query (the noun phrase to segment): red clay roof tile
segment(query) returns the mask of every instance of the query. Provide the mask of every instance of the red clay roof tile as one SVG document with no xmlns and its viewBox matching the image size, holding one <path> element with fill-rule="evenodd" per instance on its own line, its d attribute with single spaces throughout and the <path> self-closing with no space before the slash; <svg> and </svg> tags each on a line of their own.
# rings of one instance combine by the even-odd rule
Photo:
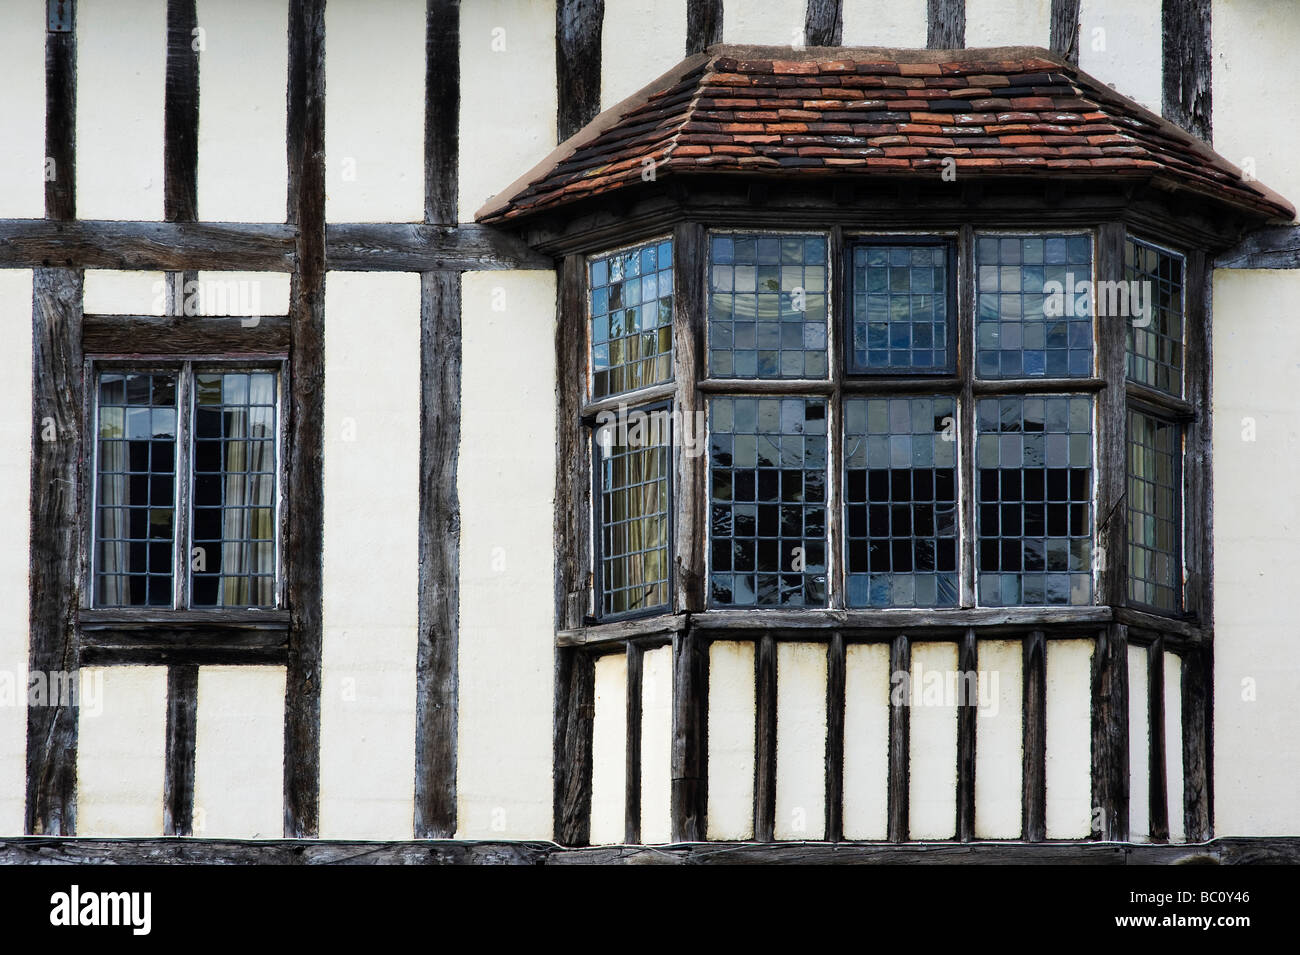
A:
<svg viewBox="0 0 1300 955">
<path fill-rule="evenodd" d="M 968 175 L 1129 174 L 1202 193 L 1269 218 L 1292 220 L 1296 211 L 1286 200 L 1250 179 L 1201 142 L 1047 51 L 1032 49 L 945 51 L 766 48 L 718 46 L 687 60 L 645 90 L 604 113 L 478 212 L 479 221 L 502 222 L 641 183 L 645 161 L 656 160 L 656 179 L 700 172 L 751 171 L 794 176 L 836 170 L 843 175 L 922 173 L 930 177 L 948 156 Z"/>
</svg>

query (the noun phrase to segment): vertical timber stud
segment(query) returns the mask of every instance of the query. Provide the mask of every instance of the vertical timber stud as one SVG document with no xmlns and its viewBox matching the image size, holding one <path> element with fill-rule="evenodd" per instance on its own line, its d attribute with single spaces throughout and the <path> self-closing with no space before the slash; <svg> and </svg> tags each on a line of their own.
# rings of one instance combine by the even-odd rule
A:
<svg viewBox="0 0 1300 955">
<path fill-rule="evenodd" d="M 1040 842 L 1046 838 L 1046 703 L 1045 635 L 1043 631 L 1037 630 L 1024 637 L 1023 670 L 1023 766 L 1022 836 L 1026 842 Z"/>
<path fill-rule="evenodd" d="M 957 836 L 959 841 L 969 842 L 975 839 L 975 792 L 977 715 L 979 702 L 977 644 L 974 628 L 968 628 L 964 633 L 960 646 L 958 709 L 957 784 Z"/>
<path fill-rule="evenodd" d="M 927 48 L 932 49 L 960 49 L 965 47 L 965 31 L 966 7 L 965 0 L 928 0 Z"/>
<path fill-rule="evenodd" d="M 33 271 L 33 371 L 29 559 L 29 672 L 76 672 L 78 667 L 76 636 L 80 485 L 79 465 L 82 455 L 81 419 L 83 396 L 81 337 L 83 272 L 70 269 L 37 269 Z M 76 833 L 77 712 L 60 699 L 59 704 L 27 707 L 25 833 L 65 837 Z M 46 84 L 46 156 L 45 211 L 47 219 L 75 219 L 76 11 L 70 32 L 47 32 L 45 52 Z"/>
<path fill-rule="evenodd" d="M 1212 546 L 1213 540 L 1212 437 L 1211 268 L 1203 252 L 1192 251 L 1187 256 L 1185 282 L 1188 313 L 1185 364 L 1186 399 L 1195 410 L 1195 418 L 1186 424 L 1184 461 L 1186 513 L 1197 515 L 1196 526 L 1185 528 L 1184 570 L 1186 575 L 1185 610 L 1199 619 L 1205 643 L 1184 653 L 1182 689 L 1186 837 L 1190 841 L 1201 841 L 1212 837 L 1213 780 L 1212 776 L 1213 638 Z"/>
<path fill-rule="evenodd" d="M 601 76 L 601 44 L 604 13 L 604 0 L 556 0 L 556 63 L 558 114 L 558 137 L 561 142 L 570 137 L 595 117 L 600 110 Z"/>
<path fill-rule="evenodd" d="M 1099 374 L 1108 384 L 1096 397 L 1097 474 L 1097 545 L 1100 553 L 1097 603 L 1112 607 L 1124 605 L 1127 593 L 1126 540 L 1127 442 L 1126 374 L 1127 318 L 1103 315 L 1095 319 Z M 1127 630 L 1122 625 L 1110 624 L 1098 635 L 1092 670 L 1092 786 L 1094 819 L 1100 824 L 1099 839 L 1124 841 L 1128 836 L 1129 773 L 1128 758 L 1128 702 Z M 1125 233 L 1122 223 L 1108 221 L 1098 226 L 1095 271 L 1100 281 L 1123 278 Z"/>
<path fill-rule="evenodd" d="M 805 23 L 805 45 L 810 46 L 824 46 L 833 47 L 841 45 L 842 31 L 843 0 L 807 0 Z"/>
<path fill-rule="evenodd" d="M 297 226 L 297 269 L 291 277 L 290 311 L 291 337 L 289 484 L 296 498 L 289 509 L 288 602 L 291 617 L 284 746 L 285 837 L 310 839 L 318 835 L 319 817 L 323 503 L 322 493 L 324 374 L 325 184 L 324 121 L 325 69 L 325 0 L 289 0 L 287 122 L 289 223 Z"/>
<path fill-rule="evenodd" d="M 756 693 L 755 802 L 754 836 L 756 841 L 769 842 L 774 841 L 776 780 L 777 664 L 776 642 L 772 633 L 764 633 L 758 640 L 755 662 Z"/>
<path fill-rule="evenodd" d="M 29 672 L 36 674 L 77 673 L 78 663 L 76 632 L 79 532 L 79 470 L 83 442 L 80 426 L 84 388 L 81 350 L 82 272 L 69 269 L 36 269 L 33 273 L 33 376 L 29 622 L 30 626 Z M 27 754 L 26 833 L 35 835 L 62 836 L 76 835 L 77 712 L 63 695 L 27 709 Z"/>
<path fill-rule="evenodd" d="M 710 46 L 722 42 L 723 12 L 723 0 L 687 0 L 687 32 L 685 54 L 689 56 L 703 51 Z"/>
<path fill-rule="evenodd" d="M 1103 841 L 1127 841 L 1129 832 L 1128 690 L 1127 681 L 1127 627 L 1112 622 L 1097 635 L 1092 668 L 1092 712 L 1091 725 L 1092 747 L 1092 805 L 1094 816 L 1094 831 Z"/>
<path fill-rule="evenodd" d="M 641 761 L 643 666 L 644 649 L 633 641 L 628 641 L 625 651 L 627 672 L 626 695 L 626 741 L 625 764 L 625 842 L 631 846 L 641 842 Z"/>
<path fill-rule="evenodd" d="M 1149 738 L 1148 759 L 1150 836 L 1152 841 L 1163 843 L 1169 841 L 1168 801 L 1164 690 L 1164 664 L 1163 637 L 1157 637 L 1148 648 L 1148 728 Z"/>
<path fill-rule="evenodd" d="M 421 277 L 421 409 L 419 562 L 416 781 L 414 830 L 416 838 L 452 838 L 457 827 L 457 736 L 460 518 L 457 477 L 457 465 L 460 440 L 461 360 L 461 275 L 455 271 L 425 272 Z"/>
<path fill-rule="evenodd" d="M 416 838 L 452 838 L 457 829 L 458 646 L 460 518 L 457 473 L 461 420 L 461 276 L 457 271 L 424 272 L 421 277 L 421 384 L 420 451 L 416 765 L 413 832 Z M 459 0 L 427 0 L 426 21 L 425 220 L 429 224 L 454 227 L 458 220 Z"/>
<path fill-rule="evenodd" d="M 73 28 L 66 32 L 47 32 L 45 50 L 46 93 L 45 156 L 45 213 L 47 218 L 63 220 L 75 219 L 76 87 L 76 41 L 75 8 L 73 4 Z"/>
<path fill-rule="evenodd" d="M 557 630 L 581 626 L 588 608 L 590 553 L 590 466 L 586 434 L 578 418 L 585 386 L 585 264 L 581 255 L 568 255 L 561 261 L 558 289 L 556 347 L 556 449 L 556 481 L 554 531 L 555 574 L 555 623 Z M 565 845 L 582 845 L 588 841 L 591 797 L 591 766 L 592 700 L 594 692 L 594 661 L 580 648 L 556 648 L 553 767 L 554 789 L 554 840 Z"/>
<path fill-rule="evenodd" d="M 1068 61 L 1077 65 L 1079 58 L 1079 36 L 1081 0 L 1052 0 L 1050 15 L 1050 48 Z"/>
<path fill-rule="evenodd" d="M 843 633 L 836 631 L 831 634 L 828 646 L 826 767 L 826 840 L 832 842 L 843 841 L 843 786 L 846 674 L 846 651 Z"/>
<path fill-rule="evenodd" d="M 890 648 L 891 689 L 896 675 L 906 674 L 906 693 L 891 693 L 889 719 L 888 840 L 892 842 L 907 842 L 909 829 L 909 753 L 911 685 L 910 664 L 911 640 L 905 633 L 893 637 Z"/>
<path fill-rule="evenodd" d="M 199 667 L 190 665 L 171 665 L 168 669 L 166 735 L 166 757 L 164 777 L 164 835 L 191 836 L 193 817 L 197 702 Z"/>
<path fill-rule="evenodd" d="M 196 0 L 167 0 L 167 46 L 164 103 L 164 218 L 171 223 L 197 220 L 197 174 L 199 106 L 199 62 Z M 165 775 L 164 779 L 164 835 L 191 836 L 192 832 L 198 667 L 173 665 L 168 667 Z M 187 282 L 198 279 L 196 272 L 167 273 L 166 313 L 184 315 L 183 296 Z"/>
<path fill-rule="evenodd" d="M 707 252 L 705 231 L 699 223 L 687 222 L 676 225 L 673 236 L 674 290 L 673 317 L 675 402 L 682 428 L 691 428 L 698 448 L 706 432 L 696 426 L 698 416 L 705 411 L 697 381 L 703 376 L 704 320 Z M 705 608 L 706 470 L 707 463 L 704 453 L 686 454 L 687 443 L 675 435 L 673 454 L 676 466 L 674 539 L 675 607 L 676 612 L 697 612 Z"/>
<path fill-rule="evenodd" d="M 705 840 L 707 799 L 707 737 L 708 643 L 698 632 L 680 631 L 675 633 L 672 646 L 674 667 L 671 766 L 671 822 L 673 842 L 697 842 Z"/>
<path fill-rule="evenodd" d="M 1212 143 L 1212 53 L 1211 38 L 1212 0 L 1162 0 L 1162 115 L 1207 143 Z"/>
<path fill-rule="evenodd" d="M 957 367 L 963 383 L 958 409 L 958 454 L 960 499 L 959 503 L 960 605 L 965 608 L 976 607 L 975 577 L 976 555 L 975 530 L 975 447 L 968 450 L 960 442 L 967 440 L 975 441 L 976 417 L 974 386 L 975 322 L 975 306 L 976 298 L 974 268 L 975 231 L 969 224 L 961 226 L 958 239 L 958 282 L 959 300 L 958 358 Z"/>
<path fill-rule="evenodd" d="M 583 846 L 589 844 L 592 795 L 592 736 L 594 713 L 594 659 L 588 652 L 571 647 L 558 654 L 556 670 L 555 783 L 553 828 L 555 841 L 565 846 Z"/>
</svg>

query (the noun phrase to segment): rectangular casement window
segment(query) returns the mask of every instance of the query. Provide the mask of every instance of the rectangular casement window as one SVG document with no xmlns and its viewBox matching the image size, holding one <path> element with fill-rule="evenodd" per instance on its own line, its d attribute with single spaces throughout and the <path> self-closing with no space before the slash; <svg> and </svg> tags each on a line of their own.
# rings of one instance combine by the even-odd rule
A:
<svg viewBox="0 0 1300 955">
<path fill-rule="evenodd" d="M 1177 397 L 1183 395 L 1183 340 L 1184 318 L 1183 284 L 1184 260 L 1182 256 L 1130 236 L 1125 243 L 1125 275 L 1129 307 L 1127 343 L 1127 373 L 1129 380 Z M 1141 302 L 1141 310 L 1135 307 L 1135 302 Z"/>
<path fill-rule="evenodd" d="M 913 239 L 905 241 L 884 239 L 854 242 L 849 253 L 847 308 L 849 323 L 846 354 L 849 373 L 933 373 L 953 370 L 956 351 L 951 340 L 949 309 L 956 300 L 956 276 L 954 244 L 950 241 Z"/>
<path fill-rule="evenodd" d="M 280 493 L 282 368 L 279 364 L 246 366 L 186 362 L 154 367 L 99 367 L 94 374 L 95 504 L 91 557 L 92 605 L 98 608 L 274 608 L 281 605 L 280 544 L 282 502 Z"/>
<path fill-rule="evenodd" d="M 600 532 L 597 541 L 597 561 L 600 568 L 598 596 L 601 617 L 609 618 L 662 608 L 669 603 L 672 441 L 667 405 L 644 410 L 627 424 L 609 423 L 596 429 L 594 436 L 596 490 Z"/>
<path fill-rule="evenodd" d="M 1142 410 L 1129 408 L 1127 426 L 1128 596 L 1131 602 L 1162 612 L 1181 611 L 1181 430 L 1178 424 Z"/>
<path fill-rule="evenodd" d="M 672 332 L 671 328 L 673 283 L 671 242 L 665 240 L 641 245 L 593 259 L 588 263 L 591 373 L 590 393 L 593 398 L 615 395 L 666 382 L 672 379 Z"/>
</svg>

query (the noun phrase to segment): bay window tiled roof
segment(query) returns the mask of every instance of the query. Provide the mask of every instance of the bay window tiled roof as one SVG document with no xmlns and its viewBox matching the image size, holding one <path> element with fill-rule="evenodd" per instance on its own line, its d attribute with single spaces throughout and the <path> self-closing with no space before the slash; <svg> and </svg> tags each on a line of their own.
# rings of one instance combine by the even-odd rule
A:
<svg viewBox="0 0 1300 955">
<path fill-rule="evenodd" d="M 480 222 L 502 222 L 642 183 L 653 161 L 654 179 L 705 173 L 755 173 L 770 176 L 883 175 L 938 176 L 947 164 L 957 178 L 1023 176 L 1127 177 L 1212 196 L 1266 218 L 1292 220 L 1293 205 L 1258 182 L 1243 179 L 1241 171 L 1196 138 L 1044 49 L 1008 48 L 941 51 L 828 48 L 743 47 L 720 45 L 690 58 L 646 88 L 602 114 L 477 213 Z"/>
</svg>

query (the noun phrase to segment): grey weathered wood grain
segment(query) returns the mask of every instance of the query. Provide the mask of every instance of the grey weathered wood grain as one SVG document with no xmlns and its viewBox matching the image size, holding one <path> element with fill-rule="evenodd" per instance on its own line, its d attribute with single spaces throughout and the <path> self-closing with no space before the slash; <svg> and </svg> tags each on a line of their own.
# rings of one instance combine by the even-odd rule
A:
<svg viewBox="0 0 1300 955">
<path fill-rule="evenodd" d="M 754 836 L 757 841 L 770 842 L 774 840 L 776 791 L 777 669 L 776 641 L 770 633 L 763 633 L 757 642 L 755 661 L 756 697 L 755 754 L 755 801 Z"/>
<path fill-rule="evenodd" d="M 1035 630 L 1024 638 L 1022 690 L 1023 694 L 1023 727 L 1022 816 L 1023 838 L 1029 842 L 1042 842 L 1046 837 L 1046 643 L 1043 630 Z"/>
<path fill-rule="evenodd" d="M 928 0 L 927 45 L 928 49 L 959 49 L 965 47 L 965 23 L 966 17 L 965 0 Z"/>
<path fill-rule="evenodd" d="M 888 816 L 887 837 L 890 842 L 905 842 L 909 837 L 910 770 L 909 765 L 910 741 L 910 693 L 894 693 L 894 676 L 901 674 L 910 674 L 911 654 L 911 642 L 908 634 L 900 633 L 890 643 L 891 696 L 889 714 L 889 748 L 888 752 L 889 772 L 887 810 Z"/>
<path fill-rule="evenodd" d="M 1286 225 L 1259 229 L 1249 233 L 1233 247 L 1222 253 L 1214 260 L 1213 267 L 1224 269 L 1289 269 L 1300 268 L 1300 226 Z"/>
<path fill-rule="evenodd" d="M 604 0 L 556 0 L 556 73 L 558 108 L 558 139 L 563 142 L 584 126 L 599 113 L 601 89 L 601 42 L 605 5 Z"/>
<path fill-rule="evenodd" d="M 106 356 L 149 355 L 187 356 L 200 355 L 240 355 L 288 353 L 291 342 L 291 324 L 288 316 L 260 316 L 256 317 L 222 316 L 186 317 L 139 315 L 85 315 L 83 323 L 83 350 L 88 355 Z"/>
<path fill-rule="evenodd" d="M 687 0 L 687 30 L 685 52 L 687 56 L 701 52 L 710 46 L 722 42 L 723 12 L 723 0 Z"/>
<path fill-rule="evenodd" d="M 1052 0 L 1049 32 L 1051 49 L 1076 65 L 1079 58 L 1079 36 L 1081 0 Z"/>
<path fill-rule="evenodd" d="M 687 630 L 676 634 L 673 644 L 673 703 L 671 759 L 671 836 L 676 843 L 705 840 L 708 781 L 707 737 L 709 662 L 707 641 Z"/>
<path fill-rule="evenodd" d="M 1212 47 L 1211 34 L 1212 0 L 1162 0 L 1162 116 L 1208 143 L 1212 142 Z"/>
<path fill-rule="evenodd" d="M 843 0 L 806 0 L 804 43 L 808 46 L 840 46 L 842 39 Z"/>
<path fill-rule="evenodd" d="M 198 667 L 194 665 L 176 665 L 168 667 L 166 732 L 164 783 L 164 835 L 189 836 L 192 832 L 194 803 L 195 753 L 197 719 Z"/>
</svg>

